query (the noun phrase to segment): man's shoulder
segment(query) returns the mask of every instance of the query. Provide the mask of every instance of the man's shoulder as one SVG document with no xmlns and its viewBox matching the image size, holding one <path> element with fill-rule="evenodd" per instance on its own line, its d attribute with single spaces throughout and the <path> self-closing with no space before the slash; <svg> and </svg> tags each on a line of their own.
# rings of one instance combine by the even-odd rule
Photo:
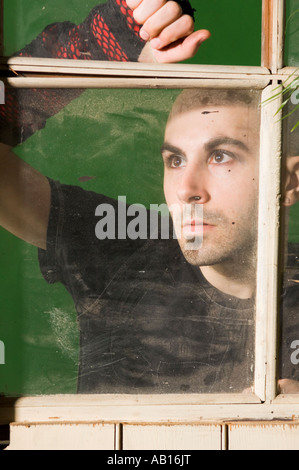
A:
<svg viewBox="0 0 299 470">
<path fill-rule="evenodd" d="M 93 204 L 95 203 L 108 202 L 112 204 L 115 203 L 114 199 L 93 190 L 87 189 L 75 184 L 66 184 L 59 181 L 55 180 L 49 178 L 50 185 L 52 194 L 52 202 L 58 198 L 59 202 L 63 200 L 71 205 L 75 205 L 80 206 L 87 203 Z"/>
</svg>

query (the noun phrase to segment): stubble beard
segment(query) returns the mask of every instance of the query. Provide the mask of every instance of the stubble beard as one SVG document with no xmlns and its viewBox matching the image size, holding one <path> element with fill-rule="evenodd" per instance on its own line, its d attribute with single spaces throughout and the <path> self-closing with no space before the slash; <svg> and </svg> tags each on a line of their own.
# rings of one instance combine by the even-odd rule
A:
<svg viewBox="0 0 299 470">
<path fill-rule="evenodd" d="M 243 215 L 238 221 L 231 221 L 221 214 L 209 214 L 205 213 L 206 220 L 215 227 L 207 233 L 203 233 L 202 237 L 196 237 L 192 240 L 186 239 L 182 236 L 178 241 L 182 252 L 187 262 L 192 265 L 197 267 L 206 266 L 216 266 L 220 269 L 229 271 L 233 270 L 237 276 L 254 271 L 256 264 L 257 230 L 257 209 L 255 205 L 250 214 Z M 251 220 L 251 225 L 248 224 L 248 220 Z"/>
</svg>

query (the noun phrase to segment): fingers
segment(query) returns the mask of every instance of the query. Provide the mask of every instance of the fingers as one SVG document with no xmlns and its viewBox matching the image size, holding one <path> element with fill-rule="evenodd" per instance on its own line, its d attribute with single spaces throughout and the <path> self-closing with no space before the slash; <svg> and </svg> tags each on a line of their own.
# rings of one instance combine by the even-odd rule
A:
<svg viewBox="0 0 299 470">
<path fill-rule="evenodd" d="M 138 5 L 144 0 L 126 0 L 126 2 L 128 6 L 131 10 L 133 10 L 138 7 Z"/>
<path fill-rule="evenodd" d="M 153 54 L 157 62 L 162 63 L 168 63 L 179 62 L 184 61 L 193 57 L 199 49 L 200 45 L 210 37 L 210 32 L 206 30 L 200 30 L 193 33 L 187 37 L 179 40 L 160 50 L 153 49 Z"/>
<path fill-rule="evenodd" d="M 169 0 L 126 0 L 128 5 L 133 11 L 133 15 L 136 22 L 143 25 L 140 32 L 141 38 L 147 41 L 159 36 L 164 29 L 176 22 L 183 14 L 181 6 L 175 1 Z M 190 34 L 193 30 L 193 19 L 188 15 L 184 15 L 188 20 L 188 26 L 185 31 L 185 35 Z M 167 34 L 164 36 L 163 47 L 171 42 L 170 32 L 168 35 L 170 38 L 168 43 L 166 40 Z M 171 29 L 174 31 L 175 27 Z M 187 23 L 186 18 L 185 21 Z"/>
<path fill-rule="evenodd" d="M 147 35 L 147 40 L 149 40 L 159 36 L 165 29 L 171 25 L 175 25 L 176 21 L 182 18 L 182 10 L 179 4 L 174 1 L 169 1 L 145 21 L 141 30 L 141 37 Z M 190 19 L 190 22 L 192 26 L 192 31 L 194 24 L 192 18 L 187 15 L 183 15 Z M 165 34 L 165 39 L 167 36 Z M 172 30 L 174 31 L 174 27 Z M 166 43 L 163 44 L 166 45 Z"/>
<path fill-rule="evenodd" d="M 281 379 L 278 381 L 279 387 L 279 393 L 283 394 L 294 393 L 298 393 L 299 389 L 299 382 L 291 379 Z"/>
<path fill-rule="evenodd" d="M 133 15 L 136 22 L 140 24 L 144 24 L 147 20 L 164 6 L 167 2 L 167 0 L 142 0 L 142 1 L 138 3 L 138 5 L 134 7 L 130 6 L 132 3 L 137 4 L 138 0 L 127 0 L 127 3 L 129 7 L 133 10 Z"/>
<path fill-rule="evenodd" d="M 158 33 L 150 43 L 153 49 L 161 49 L 175 42 L 192 34 L 194 30 L 194 23 L 190 15 L 183 15 L 169 25 L 165 25 L 162 29 L 162 31 L 159 35 Z"/>
<path fill-rule="evenodd" d="M 194 56 L 202 43 L 210 37 L 210 32 L 206 30 L 202 30 L 194 32 L 194 20 L 190 15 L 184 14 L 181 7 L 176 1 L 168 0 L 126 0 L 128 7 L 133 11 L 133 15 L 136 22 L 142 25 L 140 32 L 141 38 L 150 43 L 155 60 L 161 63 L 178 62 L 186 60 Z"/>
</svg>

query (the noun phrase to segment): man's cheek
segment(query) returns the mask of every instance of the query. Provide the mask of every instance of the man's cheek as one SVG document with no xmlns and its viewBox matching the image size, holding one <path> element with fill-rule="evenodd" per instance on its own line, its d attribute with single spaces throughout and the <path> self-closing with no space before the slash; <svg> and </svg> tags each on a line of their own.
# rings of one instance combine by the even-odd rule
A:
<svg viewBox="0 0 299 470">
<path fill-rule="evenodd" d="M 170 184 L 168 180 L 165 184 L 164 182 L 164 194 L 167 205 L 170 205 L 174 203 L 178 200 L 177 196 L 176 187 L 174 183 Z"/>
</svg>

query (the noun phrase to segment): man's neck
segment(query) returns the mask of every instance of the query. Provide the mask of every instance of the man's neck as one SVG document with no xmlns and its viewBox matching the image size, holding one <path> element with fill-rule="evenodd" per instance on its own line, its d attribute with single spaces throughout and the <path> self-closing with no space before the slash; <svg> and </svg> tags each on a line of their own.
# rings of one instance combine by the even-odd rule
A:
<svg viewBox="0 0 299 470">
<path fill-rule="evenodd" d="M 248 299 L 254 296 L 256 287 L 255 282 L 256 284 L 255 268 L 242 266 L 242 269 L 239 269 L 234 265 L 230 263 L 230 267 L 226 267 L 222 264 L 213 266 L 201 266 L 200 269 L 202 273 L 209 283 L 215 287 L 215 288 L 224 293 L 241 299 Z"/>
</svg>

